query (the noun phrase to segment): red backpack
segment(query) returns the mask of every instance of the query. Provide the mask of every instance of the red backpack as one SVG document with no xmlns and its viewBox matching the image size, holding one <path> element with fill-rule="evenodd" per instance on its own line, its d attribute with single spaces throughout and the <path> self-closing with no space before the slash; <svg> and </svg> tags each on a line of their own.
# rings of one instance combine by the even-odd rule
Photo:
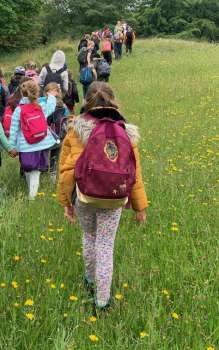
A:
<svg viewBox="0 0 219 350">
<path fill-rule="evenodd" d="M 40 105 L 32 103 L 33 104 L 28 104 L 20 105 L 21 110 L 20 119 L 21 130 L 22 130 L 25 140 L 30 144 L 34 144 L 39 142 L 43 140 L 47 135 L 48 127 L 46 118 L 44 114 Z"/>
<path fill-rule="evenodd" d="M 89 197 L 97 199 L 113 200 L 124 199 L 130 196 L 132 188 L 136 181 L 136 162 L 134 152 L 129 138 L 125 130 L 125 124 L 121 121 L 114 121 L 110 119 L 102 119 L 97 122 L 97 125 L 92 132 L 90 136 L 83 152 L 76 163 L 75 174 L 76 182 L 80 192 Z"/>
<path fill-rule="evenodd" d="M 11 120 L 12 120 L 13 111 L 10 106 L 7 106 L 5 109 L 2 121 L 2 124 L 6 137 L 9 137 L 10 133 Z"/>
</svg>

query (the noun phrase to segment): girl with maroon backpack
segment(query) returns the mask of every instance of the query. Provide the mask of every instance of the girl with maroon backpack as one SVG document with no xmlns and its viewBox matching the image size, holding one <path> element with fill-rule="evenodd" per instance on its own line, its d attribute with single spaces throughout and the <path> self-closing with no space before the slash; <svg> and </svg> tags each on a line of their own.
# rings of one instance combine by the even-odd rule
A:
<svg viewBox="0 0 219 350">
<path fill-rule="evenodd" d="M 35 81 L 31 80 L 21 84 L 20 89 L 22 98 L 19 104 L 16 108 L 12 116 L 9 141 L 13 149 L 16 149 L 19 153 L 19 157 L 22 168 L 25 172 L 25 174 L 29 192 L 29 200 L 34 200 L 38 192 L 40 177 L 40 172 L 48 170 L 48 150 L 54 145 L 56 141 L 48 129 L 46 118 L 55 111 L 56 103 L 56 91 L 50 91 L 50 94 L 45 102 L 41 104 L 38 103 L 39 93 L 39 86 Z"/>
<path fill-rule="evenodd" d="M 89 87 L 81 116 L 73 120 L 63 144 L 60 160 L 58 193 L 60 203 L 64 206 L 65 215 L 72 224 L 75 220 L 75 211 L 78 217 L 83 230 L 83 252 L 85 267 L 85 284 L 91 291 L 95 284 L 96 290 L 95 307 L 104 311 L 109 305 L 113 268 L 113 257 L 114 243 L 123 207 L 130 203 L 136 214 L 137 221 L 145 223 L 146 215 L 147 199 L 141 174 L 140 160 L 137 145 L 139 136 L 137 127 L 127 123 L 120 112 L 111 88 L 105 82 L 94 82 Z"/>
</svg>

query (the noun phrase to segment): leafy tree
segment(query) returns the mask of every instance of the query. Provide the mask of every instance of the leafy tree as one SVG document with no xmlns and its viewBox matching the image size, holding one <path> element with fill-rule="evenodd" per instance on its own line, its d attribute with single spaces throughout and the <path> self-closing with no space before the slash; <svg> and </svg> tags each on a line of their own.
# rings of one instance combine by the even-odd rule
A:
<svg viewBox="0 0 219 350">
<path fill-rule="evenodd" d="M 41 0 L 1 0 L 0 5 L 0 45 L 3 49 L 7 49 L 27 47 L 33 44 L 39 40 L 40 36 L 40 27 L 38 17 L 41 7 Z"/>
</svg>

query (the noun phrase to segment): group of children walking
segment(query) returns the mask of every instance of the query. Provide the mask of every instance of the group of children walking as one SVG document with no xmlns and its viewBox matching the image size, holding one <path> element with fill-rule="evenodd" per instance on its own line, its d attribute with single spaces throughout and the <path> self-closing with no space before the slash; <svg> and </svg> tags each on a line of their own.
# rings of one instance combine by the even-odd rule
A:
<svg viewBox="0 0 219 350">
<path fill-rule="evenodd" d="M 122 58 L 123 44 L 125 44 L 126 50 L 126 54 L 128 55 L 132 53 L 132 46 L 135 39 L 135 35 L 133 30 L 130 26 L 125 23 L 118 21 L 116 27 L 115 25 L 114 33 L 107 27 L 104 28 L 103 31 L 98 31 L 94 32 L 90 35 L 85 33 L 78 46 L 78 61 L 80 65 L 80 81 L 83 86 L 84 98 L 90 84 L 95 80 L 108 82 L 110 77 L 112 60 L 113 60 L 113 50 L 115 55 L 115 59 L 118 60 Z"/>
<path fill-rule="evenodd" d="M 74 223 L 77 216 L 83 231 L 83 253 L 85 268 L 85 285 L 89 292 L 95 295 L 94 305 L 97 310 L 107 310 L 111 303 L 111 289 L 113 270 L 113 256 L 115 239 L 123 209 L 131 207 L 134 211 L 138 222 L 145 223 L 146 217 L 147 199 L 142 178 L 138 148 L 139 136 L 138 127 L 128 123 L 121 113 L 112 89 L 105 81 L 94 81 L 87 89 L 80 116 L 76 117 L 67 108 L 63 101 L 62 96 L 68 89 L 69 77 L 63 52 L 58 51 L 53 56 L 49 65 L 45 65 L 39 74 L 35 75 L 32 68 L 33 77 L 23 76 L 20 80 L 16 90 L 6 99 L 2 114 L 2 124 L 0 124 L 0 141 L 3 148 L 8 152 L 11 157 L 19 156 L 21 168 L 25 175 L 29 191 L 29 200 L 33 200 L 36 196 L 39 187 L 40 173 L 48 170 L 48 154 L 53 152 L 59 160 L 58 193 L 58 199 L 64 210 L 64 214 L 70 223 Z M 5 80 L 2 75 L 0 83 L 7 96 Z M 56 111 L 62 109 L 62 118 L 56 118 Z M 21 66 L 16 69 L 16 74 L 21 74 Z M 61 155 L 59 146 L 62 142 Z"/>
</svg>

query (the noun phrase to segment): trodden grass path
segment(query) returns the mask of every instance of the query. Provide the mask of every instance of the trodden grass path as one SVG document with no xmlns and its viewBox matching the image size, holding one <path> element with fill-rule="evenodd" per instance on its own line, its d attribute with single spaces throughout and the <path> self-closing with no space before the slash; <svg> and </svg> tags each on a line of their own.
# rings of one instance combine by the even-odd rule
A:
<svg viewBox="0 0 219 350">
<path fill-rule="evenodd" d="M 116 242 L 114 279 L 112 292 L 114 305 L 110 314 L 92 319 L 92 301 L 83 286 L 83 264 L 81 252 L 81 234 L 78 225 L 70 226 L 63 220 L 63 211 L 56 202 L 55 193 L 47 175 L 43 175 L 38 199 L 32 203 L 27 202 L 25 182 L 19 178 L 18 162 L 4 157 L 0 175 L 1 198 L 0 215 L 0 350 L 85 350 L 89 349 L 134 350 L 207 350 L 218 349 L 219 339 L 218 279 L 219 185 L 219 47 L 214 45 L 165 40 L 149 40 L 136 42 L 133 56 L 114 63 L 111 81 L 125 116 L 140 127 L 142 138 L 140 145 L 144 178 L 150 203 L 147 227 L 136 226 L 131 212 L 124 212 Z M 64 41 L 45 48 L 14 56 L 1 57 L 1 62 L 9 76 L 15 65 L 24 63 L 30 58 L 42 63 L 48 62 L 54 49 L 61 48 L 66 52 L 68 64 L 76 75 L 78 69 L 71 42 Z"/>
</svg>

